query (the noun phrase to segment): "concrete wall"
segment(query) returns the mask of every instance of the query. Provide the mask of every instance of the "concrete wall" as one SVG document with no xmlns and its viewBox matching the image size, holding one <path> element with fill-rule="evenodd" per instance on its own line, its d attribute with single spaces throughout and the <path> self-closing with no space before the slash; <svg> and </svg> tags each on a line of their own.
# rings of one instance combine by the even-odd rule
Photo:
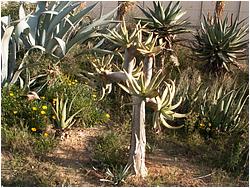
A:
<svg viewBox="0 0 250 188">
<path fill-rule="evenodd" d="M 181 1 L 181 5 L 183 10 L 186 11 L 186 16 L 185 14 L 184 18 L 189 18 L 189 22 L 190 21 L 192 26 L 198 26 L 200 25 L 200 21 L 202 17 L 202 14 L 207 15 L 209 11 L 210 15 L 213 15 L 215 7 L 216 1 Z M 225 1 L 225 5 L 223 15 L 224 16 L 228 15 L 230 17 L 233 12 L 234 17 L 235 17 L 239 15 L 239 19 L 247 18 L 249 14 L 249 2 L 247 1 Z M 103 14 L 107 13 L 117 7 L 118 3 L 118 1 L 99 1 L 92 14 L 92 16 L 96 16 L 100 14 L 101 5 L 103 8 Z M 153 6 L 153 2 L 151 1 L 136 1 L 136 4 L 146 9 L 148 8 L 146 7 L 152 8 Z M 136 7 L 133 10 L 133 15 L 139 16 L 143 16 L 140 10 Z M 86 1 L 86 4 L 89 5 L 98 2 L 98 1 Z M 170 1 L 162 1 L 162 3 L 166 6 L 168 5 Z M 248 22 L 248 18 L 247 21 L 245 22 Z"/>
</svg>

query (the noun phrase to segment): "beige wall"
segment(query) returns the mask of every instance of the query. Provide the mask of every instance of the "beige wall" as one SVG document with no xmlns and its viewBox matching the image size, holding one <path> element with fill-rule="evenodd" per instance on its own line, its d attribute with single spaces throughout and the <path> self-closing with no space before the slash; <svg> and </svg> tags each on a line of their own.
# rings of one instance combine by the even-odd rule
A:
<svg viewBox="0 0 250 188">
<path fill-rule="evenodd" d="M 207 15 L 209 11 L 210 15 L 214 13 L 214 10 L 216 1 L 181 1 L 181 5 L 183 10 L 186 11 L 186 16 L 185 14 L 184 18 L 189 18 L 189 22 L 190 21 L 192 26 L 199 26 L 200 24 L 201 15 L 203 14 Z M 240 20 L 249 16 L 249 2 L 247 1 L 225 1 L 224 16 L 228 15 L 229 17 L 233 13 L 235 18 L 239 13 L 239 16 Z M 92 14 L 92 16 L 96 16 L 100 14 L 101 3 L 102 3 L 103 7 L 103 12 L 104 14 L 116 8 L 118 4 L 118 1 L 102 1 L 102 2 L 98 4 L 95 8 Z M 137 4 L 146 9 L 148 7 L 152 8 L 153 6 L 153 2 L 151 1 L 136 1 Z M 140 10 L 136 7 L 135 6 L 133 15 L 141 16 L 142 14 Z M 88 5 L 101 1 L 87 1 L 86 4 Z M 162 3 L 166 6 L 168 5 L 170 1 L 162 1 Z M 248 23 L 248 18 L 247 21 Z"/>
</svg>

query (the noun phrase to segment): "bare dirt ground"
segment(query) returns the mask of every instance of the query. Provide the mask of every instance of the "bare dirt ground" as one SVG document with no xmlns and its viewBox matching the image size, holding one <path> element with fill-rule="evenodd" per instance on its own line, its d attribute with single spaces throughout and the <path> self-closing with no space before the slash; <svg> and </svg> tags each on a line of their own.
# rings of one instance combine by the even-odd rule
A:
<svg viewBox="0 0 250 188">
<path fill-rule="evenodd" d="M 61 140 L 55 150 L 47 155 L 44 159 L 44 161 L 53 162 L 60 173 L 61 179 L 68 179 L 68 184 L 71 186 L 88 187 L 92 187 L 100 185 L 99 179 L 101 178 L 100 174 L 98 180 L 98 175 L 93 169 L 91 165 L 92 158 L 91 157 L 91 144 L 95 137 L 101 133 L 102 129 L 99 128 L 77 129 L 78 128 L 67 131 L 61 136 Z"/>
<path fill-rule="evenodd" d="M 60 142 L 53 151 L 42 157 L 40 165 L 53 168 L 55 175 L 60 178 L 57 181 L 60 186 L 82 187 L 113 186 L 111 185 L 100 181 L 104 174 L 95 170 L 92 165 L 91 146 L 96 136 L 97 136 L 106 130 L 99 128 L 90 128 L 84 129 L 76 128 L 66 132 L 62 137 Z M 148 177 L 143 180 L 139 180 L 133 177 L 129 177 L 124 185 L 125 186 L 160 186 L 169 187 L 171 186 L 192 187 L 223 186 L 221 183 L 225 182 L 224 186 L 228 186 L 232 185 L 224 180 L 218 179 L 218 185 L 214 177 L 216 176 L 216 172 L 209 168 L 191 162 L 187 156 L 179 155 L 169 155 L 162 150 L 158 149 L 152 153 L 147 155 L 146 160 L 146 165 L 148 169 Z M 2 156 L 2 162 L 10 159 L 6 156 Z M 248 186 L 245 184 L 239 185 L 236 186 Z"/>
<path fill-rule="evenodd" d="M 60 176 L 70 180 L 69 184 L 72 186 L 90 187 L 95 186 L 108 186 L 98 180 L 104 177 L 92 168 L 91 161 L 92 163 L 91 150 L 91 144 L 97 135 L 101 134 L 104 130 L 97 128 L 89 128 L 87 129 L 75 129 L 71 130 L 64 135 L 56 150 L 55 150 L 47 156 L 46 161 L 53 161 L 61 173 Z M 158 186 L 215 186 L 211 177 L 214 172 L 211 169 L 199 166 L 192 163 L 184 156 L 169 156 L 163 151 L 158 149 L 153 154 L 147 154 L 146 164 L 148 168 L 149 177 L 142 181 L 140 180 L 132 179 L 127 181 L 126 186 L 152 186 L 152 182 L 157 186 L 155 183 L 159 182 Z"/>
</svg>

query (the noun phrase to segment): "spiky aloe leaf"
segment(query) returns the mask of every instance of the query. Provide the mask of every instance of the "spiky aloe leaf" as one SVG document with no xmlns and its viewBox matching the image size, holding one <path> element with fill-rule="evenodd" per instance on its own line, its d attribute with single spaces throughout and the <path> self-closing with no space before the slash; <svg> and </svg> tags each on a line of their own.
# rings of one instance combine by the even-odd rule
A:
<svg viewBox="0 0 250 188">
<path fill-rule="evenodd" d="M 185 125 L 177 126 L 172 126 L 168 123 L 167 122 L 165 119 L 165 116 L 161 114 L 160 117 L 160 119 L 163 125 L 168 128 L 171 129 L 178 129 L 183 127 Z"/>
</svg>

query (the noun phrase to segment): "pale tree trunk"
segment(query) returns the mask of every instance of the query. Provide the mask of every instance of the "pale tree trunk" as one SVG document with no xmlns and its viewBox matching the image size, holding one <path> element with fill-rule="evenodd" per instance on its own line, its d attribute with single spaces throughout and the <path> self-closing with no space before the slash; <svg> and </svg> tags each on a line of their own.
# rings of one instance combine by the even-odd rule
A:
<svg viewBox="0 0 250 188">
<path fill-rule="evenodd" d="M 129 163 L 131 166 L 132 171 L 136 176 L 145 177 L 147 176 L 147 169 L 145 163 L 146 145 L 146 141 L 145 120 L 145 99 L 139 96 L 132 96 L 133 104 L 132 128 L 130 151 Z M 145 79 L 145 82 L 146 86 L 149 84 L 152 76 L 153 62 L 153 56 L 147 56 L 144 60 L 144 64 L 143 71 Z"/>
<path fill-rule="evenodd" d="M 130 150 L 129 165 L 131 165 L 131 169 L 133 174 L 137 176 L 146 177 L 147 175 L 147 169 L 145 165 L 146 136 L 145 129 L 145 102 L 142 97 L 136 96 L 132 96 L 133 102 L 133 107 L 132 126 L 132 130 L 131 141 Z"/>
<path fill-rule="evenodd" d="M 153 61 L 154 57 L 152 56 L 146 56 L 144 60 L 144 64 L 143 71 L 145 78 L 145 84 L 147 87 L 150 82 L 152 77 L 153 71 L 152 72 L 153 68 Z"/>
<path fill-rule="evenodd" d="M 132 74 L 133 68 L 134 70 L 135 62 L 135 57 L 136 49 L 133 47 L 129 47 L 131 48 L 127 48 L 125 49 L 124 62 L 123 68 L 127 71 L 128 74 Z"/>
</svg>

